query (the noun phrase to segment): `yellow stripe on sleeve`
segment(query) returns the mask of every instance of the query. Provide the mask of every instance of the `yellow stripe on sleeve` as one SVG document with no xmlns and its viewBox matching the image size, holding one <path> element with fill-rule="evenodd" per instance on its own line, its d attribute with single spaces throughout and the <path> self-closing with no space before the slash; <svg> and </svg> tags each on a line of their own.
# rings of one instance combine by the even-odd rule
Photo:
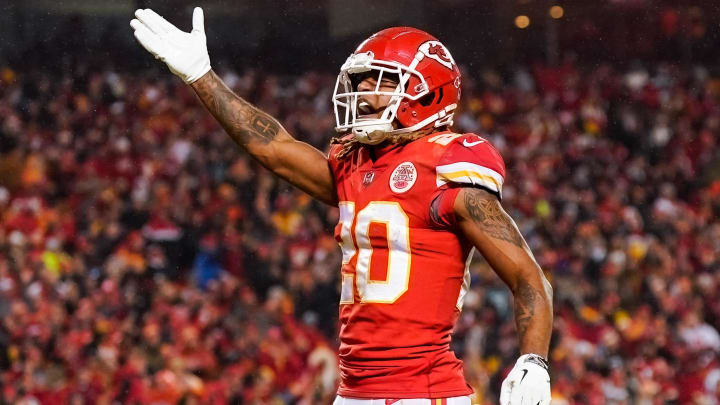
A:
<svg viewBox="0 0 720 405">
<path fill-rule="evenodd" d="M 459 171 L 448 173 L 439 173 L 438 176 L 442 179 L 447 180 L 451 180 L 463 177 L 467 177 L 471 179 L 479 180 L 479 184 L 480 183 L 488 182 L 494 184 L 497 190 L 500 190 L 500 186 L 495 178 L 491 176 L 482 174 L 474 171 L 466 170 Z"/>
</svg>

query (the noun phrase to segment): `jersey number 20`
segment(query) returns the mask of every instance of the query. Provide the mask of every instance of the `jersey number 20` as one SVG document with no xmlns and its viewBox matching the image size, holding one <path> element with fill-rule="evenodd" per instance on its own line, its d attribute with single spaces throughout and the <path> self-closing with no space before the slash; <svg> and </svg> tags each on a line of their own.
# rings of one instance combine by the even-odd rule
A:
<svg viewBox="0 0 720 405">
<path fill-rule="evenodd" d="M 343 274 L 340 304 L 349 304 L 354 302 L 353 284 L 356 284 L 357 290 L 362 303 L 393 303 L 407 291 L 411 264 L 411 256 L 409 236 L 409 219 L 399 204 L 395 202 L 373 201 L 357 213 L 354 236 L 351 231 L 353 220 L 355 216 L 355 204 L 351 202 L 340 202 L 339 207 L 341 230 L 343 264 L 347 264 L 357 254 L 355 269 L 355 277 L 351 274 Z M 387 231 L 388 259 L 386 280 L 370 280 L 370 267 L 373 251 L 370 240 L 369 232 L 371 223 L 380 223 L 385 225 Z"/>
</svg>

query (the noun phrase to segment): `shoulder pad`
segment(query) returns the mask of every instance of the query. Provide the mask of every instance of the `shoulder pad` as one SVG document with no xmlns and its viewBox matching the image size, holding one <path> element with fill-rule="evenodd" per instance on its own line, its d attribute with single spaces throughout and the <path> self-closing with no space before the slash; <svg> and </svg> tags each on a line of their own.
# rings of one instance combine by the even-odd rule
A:
<svg viewBox="0 0 720 405">
<path fill-rule="evenodd" d="M 447 185 L 464 185 L 481 187 L 501 196 L 505 175 L 505 167 L 503 159 L 494 147 L 486 139 L 474 134 L 465 134 L 453 139 L 446 147 L 445 151 L 437 162 L 436 169 L 436 183 L 438 188 Z"/>
</svg>

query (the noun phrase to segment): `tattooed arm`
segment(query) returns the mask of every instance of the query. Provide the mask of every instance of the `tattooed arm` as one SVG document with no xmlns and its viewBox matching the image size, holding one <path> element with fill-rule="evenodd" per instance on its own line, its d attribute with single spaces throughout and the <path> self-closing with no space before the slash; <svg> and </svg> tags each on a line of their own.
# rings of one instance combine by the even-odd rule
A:
<svg viewBox="0 0 720 405">
<path fill-rule="evenodd" d="M 515 312 L 515 320 L 519 337 L 521 354 L 534 353 L 547 358 L 552 327 L 553 312 L 552 307 L 552 288 L 539 267 L 512 218 L 505 212 L 496 196 L 484 190 L 475 188 L 464 188 L 458 195 L 454 204 L 454 211 L 462 232 L 482 254 L 494 270 L 513 292 Z"/>
<path fill-rule="evenodd" d="M 206 107 L 222 126 L 232 139 L 263 165 L 277 175 L 319 200 L 331 205 L 337 205 L 334 182 L 326 156 L 317 149 L 306 143 L 295 140 L 275 119 L 232 92 L 211 69 L 209 72 L 191 84 L 193 88 Z"/>
<path fill-rule="evenodd" d="M 193 12 L 193 29 L 189 32 L 182 31 L 150 9 L 138 9 L 130 24 L 139 43 L 156 58 L 164 62 L 171 71 L 192 87 L 210 112 L 233 139 L 253 157 L 272 172 L 316 198 L 331 205 L 337 205 L 333 176 L 326 157 L 320 151 L 305 143 L 297 141 L 288 134 L 276 120 L 233 93 L 211 69 L 204 26 L 204 15 L 201 8 L 196 7 Z"/>
</svg>

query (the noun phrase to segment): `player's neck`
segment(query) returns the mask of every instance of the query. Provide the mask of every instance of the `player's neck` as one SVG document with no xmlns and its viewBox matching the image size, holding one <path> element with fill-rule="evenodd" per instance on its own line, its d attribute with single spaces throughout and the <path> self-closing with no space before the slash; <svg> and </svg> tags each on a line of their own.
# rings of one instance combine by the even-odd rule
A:
<svg viewBox="0 0 720 405">
<path fill-rule="evenodd" d="M 376 145 L 371 145 L 367 146 L 370 159 L 374 162 L 385 154 L 394 149 L 408 144 L 431 135 L 439 134 L 451 131 L 446 127 L 441 127 L 423 134 L 419 134 L 419 137 L 405 142 L 395 142 L 389 139 L 382 142 Z"/>
<path fill-rule="evenodd" d="M 390 151 L 403 145 L 395 143 L 388 142 L 390 141 L 386 141 L 379 144 L 375 145 L 368 146 L 368 153 L 371 160 L 375 162 L 381 157 Z"/>
</svg>

